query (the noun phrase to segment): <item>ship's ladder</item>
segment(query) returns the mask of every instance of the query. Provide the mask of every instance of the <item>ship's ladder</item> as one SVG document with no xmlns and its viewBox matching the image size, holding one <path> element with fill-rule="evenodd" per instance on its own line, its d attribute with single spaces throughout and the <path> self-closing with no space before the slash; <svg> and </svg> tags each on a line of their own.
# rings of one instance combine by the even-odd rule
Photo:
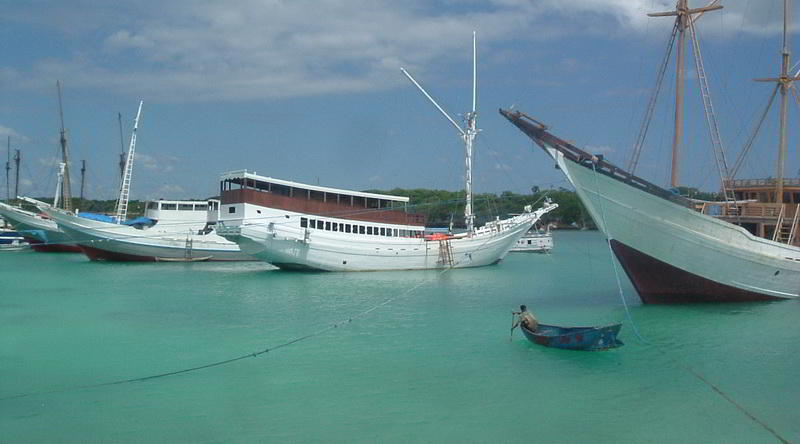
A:
<svg viewBox="0 0 800 444">
<path fill-rule="evenodd" d="M 190 259 L 192 258 L 192 254 L 193 240 L 190 236 L 187 235 L 184 254 L 185 259 Z"/>
<path fill-rule="evenodd" d="M 792 244 L 797 235 L 798 227 L 798 221 L 800 217 L 800 204 L 796 205 L 793 217 L 786 217 L 786 211 L 787 205 L 782 205 L 778 220 L 773 237 L 773 240 L 781 243 Z"/>
<path fill-rule="evenodd" d="M 452 247 L 449 239 L 440 239 L 439 242 L 439 255 L 438 264 L 441 266 L 446 266 L 452 268 L 454 262 L 452 252 Z"/>
</svg>

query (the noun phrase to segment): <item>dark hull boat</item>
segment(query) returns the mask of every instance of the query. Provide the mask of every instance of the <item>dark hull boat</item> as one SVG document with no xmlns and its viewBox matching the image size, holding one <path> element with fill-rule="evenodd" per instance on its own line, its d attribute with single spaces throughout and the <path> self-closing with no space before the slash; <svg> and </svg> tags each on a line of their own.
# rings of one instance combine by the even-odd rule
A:
<svg viewBox="0 0 800 444">
<path fill-rule="evenodd" d="M 589 351 L 604 350 L 621 346 L 623 342 L 616 338 L 623 324 L 620 323 L 601 327 L 561 327 L 552 325 L 540 324 L 535 332 L 531 331 L 521 324 L 521 329 L 526 338 L 532 342 L 549 347 L 576 350 L 585 350 Z"/>
</svg>

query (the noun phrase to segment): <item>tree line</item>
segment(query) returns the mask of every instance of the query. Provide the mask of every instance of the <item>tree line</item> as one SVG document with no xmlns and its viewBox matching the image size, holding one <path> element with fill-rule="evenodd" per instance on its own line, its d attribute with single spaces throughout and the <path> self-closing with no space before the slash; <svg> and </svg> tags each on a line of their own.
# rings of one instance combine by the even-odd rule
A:
<svg viewBox="0 0 800 444">
<path fill-rule="evenodd" d="M 473 204 L 476 225 L 480 225 L 496 217 L 505 218 L 509 215 L 523 213 L 525 205 L 534 204 L 534 209 L 540 207 L 547 196 L 560 206 L 557 209 L 543 216 L 542 223 L 554 225 L 559 228 L 595 229 L 596 226 L 575 192 L 564 188 L 541 190 L 534 186 L 530 194 L 522 194 L 505 191 L 498 193 L 483 193 L 474 195 Z M 395 188 L 388 190 L 365 190 L 365 192 L 409 197 L 409 211 L 427 216 L 427 225 L 433 227 L 448 227 L 452 224 L 454 228 L 464 228 L 465 191 L 436 190 L 420 188 L 412 189 Z M 116 210 L 116 200 L 96 200 L 73 198 L 73 207 L 85 212 L 108 214 L 114 214 Z M 690 187 L 679 187 L 676 192 L 689 198 L 711 201 L 725 200 L 720 193 L 706 192 Z M 128 217 L 136 217 L 144 214 L 145 201 L 131 200 L 128 207 Z M 45 202 L 52 202 L 52 197 L 37 198 Z"/>
</svg>

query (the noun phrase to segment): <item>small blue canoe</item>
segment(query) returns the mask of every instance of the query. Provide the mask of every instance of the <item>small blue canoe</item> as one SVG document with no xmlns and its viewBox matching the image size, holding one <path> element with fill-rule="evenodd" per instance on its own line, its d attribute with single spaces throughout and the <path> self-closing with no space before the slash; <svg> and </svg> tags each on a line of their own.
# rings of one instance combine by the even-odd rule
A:
<svg viewBox="0 0 800 444">
<path fill-rule="evenodd" d="M 604 350 L 621 346 L 623 342 L 616 338 L 621 328 L 622 323 L 598 327 L 563 327 L 543 324 L 539 324 L 535 332 L 529 330 L 523 325 L 519 326 L 527 339 L 534 343 L 550 347 L 575 350 Z"/>
</svg>

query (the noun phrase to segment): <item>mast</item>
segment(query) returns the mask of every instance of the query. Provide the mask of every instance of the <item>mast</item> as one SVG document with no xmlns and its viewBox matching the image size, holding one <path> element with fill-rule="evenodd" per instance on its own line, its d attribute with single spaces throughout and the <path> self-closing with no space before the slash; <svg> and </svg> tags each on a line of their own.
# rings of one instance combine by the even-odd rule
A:
<svg viewBox="0 0 800 444">
<path fill-rule="evenodd" d="M 121 150 L 119 158 L 120 180 L 122 181 L 124 175 L 125 163 L 124 140 L 123 135 L 122 124 L 121 113 L 118 113 L 118 117 L 119 127 L 120 138 Z"/>
<path fill-rule="evenodd" d="M 685 65 L 686 31 L 692 23 L 696 20 L 705 12 L 723 8 L 716 4 L 718 0 L 712 1 L 708 6 L 701 8 L 689 9 L 687 0 L 678 0 L 675 11 L 646 14 L 651 17 L 676 16 L 676 26 L 679 32 L 678 37 L 678 48 L 676 56 L 676 93 L 675 124 L 672 153 L 671 187 L 676 188 L 680 183 L 680 168 L 681 146 L 683 139 L 683 123 L 684 119 L 683 112 L 684 108 L 683 101 L 685 93 L 685 87 L 686 69 Z M 698 13 L 697 17 L 691 16 Z"/>
<path fill-rule="evenodd" d="M 776 167 L 776 190 L 775 203 L 783 203 L 785 167 L 788 152 L 788 101 L 787 94 L 792 87 L 792 83 L 800 79 L 800 77 L 794 76 L 789 76 L 788 72 L 791 61 L 791 52 L 789 35 L 791 35 L 790 25 L 792 16 L 790 0 L 784 0 L 783 17 L 783 39 L 781 51 L 781 67 L 780 76 L 776 78 L 772 78 L 754 79 L 758 82 L 776 82 L 781 95 L 779 125 L 779 147 L 778 159 Z"/>
<path fill-rule="evenodd" d="M 136 117 L 134 121 L 134 125 L 132 133 L 127 157 L 122 181 L 120 191 L 119 199 L 117 205 L 117 223 L 119 224 L 125 221 L 127 214 L 127 210 L 129 197 L 132 172 L 138 124 L 141 112 L 143 101 L 140 101 Z"/>
<path fill-rule="evenodd" d="M 10 148 L 10 136 L 8 136 L 7 141 L 7 160 L 5 168 L 6 169 L 7 195 L 7 203 L 10 203 L 11 200 L 10 195 L 10 168 L 11 170 L 10 163 L 11 159 Z"/>
<path fill-rule="evenodd" d="M 472 185 L 473 143 L 476 136 L 480 130 L 476 128 L 476 34 L 477 32 L 473 31 L 473 86 L 472 111 L 468 112 L 466 116 L 467 121 L 466 130 L 462 129 L 455 121 L 430 95 L 413 77 L 408 71 L 401 67 L 403 73 L 425 96 L 438 110 L 459 132 L 461 137 L 465 144 L 465 163 L 466 167 L 465 182 L 465 192 L 466 196 L 465 213 L 465 221 L 468 235 L 472 235 L 474 228 L 473 198 Z"/>
<path fill-rule="evenodd" d="M 61 124 L 60 137 L 60 141 L 62 152 L 62 160 L 65 165 L 64 172 L 63 185 L 61 191 L 62 195 L 63 207 L 66 211 L 71 211 L 72 207 L 71 189 L 69 171 L 69 157 L 67 135 L 64 125 L 62 101 L 62 95 L 60 81 L 57 81 L 57 85 L 59 102 L 59 115 Z"/>
<path fill-rule="evenodd" d="M 14 158 L 16 174 L 15 181 L 15 200 L 19 195 L 19 169 L 21 158 L 20 150 L 16 148 Z"/>
<path fill-rule="evenodd" d="M 81 176 L 80 197 L 81 202 L 84 198 L 84 189 L 85 181 L 86 161 L 82 159 Z"/>
<path fill-rule="evenodd" d="M 783 34 L 782 59 L 780 78 L 780 92 L 781 96 L 780 109 L 780 127 L 779 150 L 778 161 L 776 175 L 777 179 L 776 194 L 776 203 L 783 203 L 784 187 L 785 166 L 787 155 L 788 127 L 788 108 L 787 93 L 793 80 L 788 78 L 788 70 L 791 58 L 790 42 L 787 35 L 791 20 L 791 5 L 789 0 L 784 0 Z"/>
</svg>

